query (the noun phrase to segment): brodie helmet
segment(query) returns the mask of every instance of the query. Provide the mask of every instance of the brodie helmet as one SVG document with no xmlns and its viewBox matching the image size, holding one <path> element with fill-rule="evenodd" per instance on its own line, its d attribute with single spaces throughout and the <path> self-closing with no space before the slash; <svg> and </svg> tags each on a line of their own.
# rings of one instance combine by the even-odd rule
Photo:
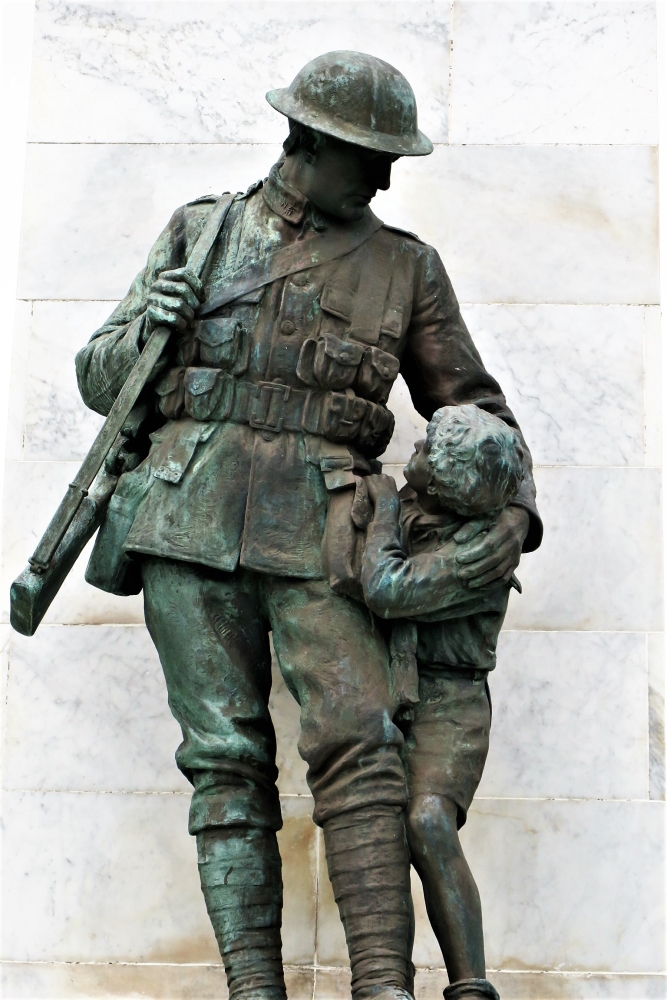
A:
<svg viewBox="0 0 667 1000">
<path fill-rule="evenodd" d="M 410 156 L 427 155 L 433 151 L 433 143 L 417 128 L 417 109 L 414 93 L 407 79 L 394 67 L 378 58 L 364 53 L 344 50 L 327 53 L 317 57 L 301 69 L 289 87 L 269 91 L 265 97 L 272 107 L 289 118 L 336 138 L 380 152 Z"/>
</svg>

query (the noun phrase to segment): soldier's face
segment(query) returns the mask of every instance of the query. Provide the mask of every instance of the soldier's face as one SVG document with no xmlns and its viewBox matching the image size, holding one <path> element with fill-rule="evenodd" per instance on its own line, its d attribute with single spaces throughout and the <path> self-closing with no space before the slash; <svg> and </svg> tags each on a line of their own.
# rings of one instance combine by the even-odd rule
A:
<svg viewBox="0 0 667 1000">
<path fill-rule="evenodd" d="M 369 203 L 379 190 L 387 190 L 390 186 L 392 164 L 399 158 L 395 155 L 379 153 L 348 143 L 327 137 L 326 141 L 317 150 L 312 163 L 307 165 L 302 177 L 308 190 L 301 187 L 302 193 L 323 212 L 347 221 L 352 221 L 360 219 Z"/>
</svg>

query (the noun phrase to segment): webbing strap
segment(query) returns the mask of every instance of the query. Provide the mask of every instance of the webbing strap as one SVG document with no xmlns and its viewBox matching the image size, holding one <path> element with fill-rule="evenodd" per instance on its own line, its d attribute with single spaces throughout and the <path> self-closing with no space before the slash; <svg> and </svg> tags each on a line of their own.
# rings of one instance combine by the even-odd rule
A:
<svg viewBox="0 0 667 1000">
<path fill-rule="evenodd" d="M 235 196 L 230 193 L 225 193 L 217 201 L 208 217 L 205 225 L 186 263 L 187 270 L 200 277 L 204 268 L 209 254 L 221 230 Z"/>
<path fill-rule="evenodd" d="M 199 310 L 199 315 L 204 316 L 258 288 L 302 270 L 330 262 L 351 252 L 363 244 L 384 225 L 369 209 L 358 223 L 342 226 L 333 226 L 329 229 L 297 241 L 239 269 L 220 287 L 212 290 L 208 299 Z"/>
<path fill-rule="evenodd" d="M 393 272 L 393 254 L 389 245 L 389 241 L 378 239 L 371 246 L 363 262 L 357 293 L 354 298 L 354 303 L 348 336 L 354 340 L 373 345 L 378 343 L 385 305 Z"/>
</svg>

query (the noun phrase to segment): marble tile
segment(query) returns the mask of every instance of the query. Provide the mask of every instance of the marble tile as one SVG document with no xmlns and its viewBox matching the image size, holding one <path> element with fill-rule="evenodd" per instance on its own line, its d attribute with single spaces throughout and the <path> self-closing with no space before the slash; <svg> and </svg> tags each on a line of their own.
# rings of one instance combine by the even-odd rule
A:
<svg viewBox="0 0 667 1000">
<path fill-rule="evenodd" d="M 147 795 L 3 792 L 5 817 L 3 895 L 13 919 L 3 927 L 4 958 L 15 960 L 71 961 L 218 962 L 219 955 L 199 886 L 195 840 L 187 833 L 188 796 L 178 795 Z"/>
<path fill-rule="evenodd" d="M 4 787 L 4 764 L 6 737 L 7 691 L 9 667 L 9 654 L 11 638 L 11 630 L 9 625 L 0 625 L 0 787 Z"/>
<path fill-rule="evenodd" d="M 659 307 L 473 304 L 463 303 L 462 314 L 488 371 L 498 380 L 524 432 L 536 464 L 606 466 L 660 464 Z M 382 459 L 387 464 L 405 464 L 412 453 L 414 441 L 425 436 L 427 422 L 414 410 L 406 384 L 399 375 L 387 403 L 397 419 L 395 433 Z"/>
<path fill-rule="evenodd" d="M 219 963 L 219 955 L 199 886 L 195 841 L 187 832 L 188 797 L 182 795 L 92 794 L 20 792 L 4 792 L 5 818 L 3 895 L 15 918 L 4 930 L 4 958 L 18 961 Z M 284 802 L 285 827 L 280 835 L 285 889 L 284 957 L 287 964 L 313 963 L 316 835 L 305 799 Z"/>
<path fill-rule="evenodd" d="M 177 769 L 173 756 L 183 736 L 168 707 L 166 686 L 156 652 L 144 626 L 42 626 L 31 639 L 13 633 L 10 680 L 8 689 L 5 787 L 12 789 L 99 791 L 150 791 L 191 793 L 191 786 Z"/>
<path fill-rule="evenodd" d="M 312 803 L 308 798 L 282 798 L 282 806 L 284 827 L 278 834 L 279 844 L 283 865 L 284 901 L 282 936 L 284 962 L 290 964 L 313 964 L 315 947 L 318 838 L 318 829 L 311 819 Z"/>
<path fill-rule="evenodd" d="M 400 161 L 394 169 L 392 188 L 373 202 L 379 217 L 417 233 L 440 250 L 461 302 L 653 303 L 658 301 L 655 152 L 648 147 L 565 147 L 438 146 L 431 157 Z M 266 173 L 279 152 L 279 146 L 199 145 L 188 146 L 97 145 L 34 145 L 29 147 L 19 290 L 22 298 L 116 299 L 124 295 L 134 274 L 143 266 L 149 248 L 177 205 L 212 190 L 239 189 Z"/>
<path fill-rule="evenodd" d="M 313 1000 L 343 1000 L 347 1000 L 351 992 L 351 976 L 349 967 L 333 967 L 316 968 L 315 986 Z"/>
<path fill-rule="evenodd" d="M 222 966 L 208 965 L 25 963 L 1 963 L 0 971 L 4 988 L 3 995 L 8 1000 L 67 1000 L 72 996 L 93 998 L 138 996 L 179 1000 L 219 1000 L 228 996 Z M 526 972 L 494 972 L 489 974 L 507 1000 L 591 1000 L 596 997 L 606 1000 L 663 1000 L 667 993 L 664 976 L 603 975 Z M 287 966 L 286 974 L 288 1000 L 348 1000 L 350 993 L 350 974 L 347 968 L 317 968 L 314 994 L 313 970 Z M 418 969 L 416 979 L 416 1000 L 431 1000 L 440 993 L 446 981 L 444 970 Z"/>
<path fill-rule="evenodd" d="M 664 903 L 661 876 L 663 861 L 662 809 L 659 803 L 488 799 L 475 801 L 461 836 L 464 849 L 480 891 L 484 910 L 487 965 L 492 970 L 576 970 L 603 973 L 654 973 L 663 970 L 662 920 Z M 346 964 L 345 942 L 333 898 L 322 879 L 318 917 L 318 963 L 340 967 Z M 427 920 L 420 880 L 413 874 L 416 932 L 413 961 L 421 968 L 443 967 L 442 955 Z M 586 992 L 560 992 L 507 994 L 529 997 L 589 996 Z M 590 996 L 617 995 L 603 991 Z"/>
<path fill-rule="evenodd" d="M 664 816 L 661 802 L 544 801 L 490 799 L 477 801 L 462 832 L 462 842 L 481 895 L 484 912 L 487 965 L 492 969 L 544 969 L 637 974 L 664 971 Z"/>
<path fill-rule="evenodd" d="M 648 666 L 649 752 L 649 795 L 651 799 L 665 799 L 665 672 L 664 649 L 664 635 L 660 633 L 649 633 L 647 637 Z"/>
<path fill-rule="evenodd" d="M 453 79 L 450 141 L 457 143 L 657 143 L 657 98 L 656 15 L 654 3 L 606 2 L 472 2 L 455 0 L 453 16 Z"/>
<path fill-rule="evenodd" d="M 38 302 L 34 303 L 31 327 L 31 347 L 25 391 L 25 420 L 22 457 L 27 460 L 62 461 L 83 460 L 103 422 L 103 418 L 85 406 L 78 392 L 74 363 L 76 353 L 109 316 L 115 304 L 107 302 Z"/>
<path fill-rule="evenodd" d="M 266 103 L 264 96 L 269 89 L 288 85 L 303 63 L 323 52 L 346 48 L 371 52 L 401 69 L 409 78 L 417 96 L 421 128 L 436 142 L 447 141 L 449 55 L 449 4 L 438 2 L 385 3 L 381 2 L 254 2 L 138 2 L 69 4 L 66 8 L 53 0 L 43 0 L 37 10 L 32 87 L 30 140 L 50 142 L 281 142 L 286 133 L 285 120 Z"/>
<path fill-rule="evenodd" d="M 645 417 L 645 465 L 650 466 L 662 466 L 662 460 L 662 337 L 660 308 L 656 306 L 644 308 L 644 362 L 645 372 L 644 395 Z"/>
<path fill-rule="evenodd" d="M 250 183 L 268 174 L 271 164 L 279 157 L 280 145 L 65 145 L 29 145 L 27 154 L 19 290 L 20 298 L 117 300 L 125 295 L 135 274 L 144 266 L 149 249 L 178 206 L 207 193 L 246 189 Z"/>
<path fill-rule="evenodd" d="M 0 613 L 4 621 L 9 621 L 9 585 L 23 569 L 62 498 L 78 467 L 77 462 L 9 462 L 6 467 L 4 490 L 4 533 L 5 543 L 2 572 L 3 583 L 0 598 Z M 84 574 L 93 544 L 92 539 L 82 553 L 44 619 L 45 623 L 102 624 L 112 623 L 131 624 L 143 623 L 143 603 L 141 595 L 130 597 L 116 597 L 91 587 L 84 581 Z"/>
<path fill-rule="evenodd" d="M 482 797 L 644 799 L 648 797 L 649 730 L 647 716 L 647 684 L 646 635 L 634 633 L 587 632 L 505 632 L 500 635 L 498 666 L 489 679 L 493 706 L 493 719 L 490 750 L 478 794 Z"/>
<path fill-rule="evenodd" d="M 497 378 L 530 446 L 534 462 L 539 465 L 644 466 L 644 310 L 635 306 L 465 305 L 461 311 L 488 370 Z"/>
<path fill-rule="evenodd" d="M 413 452 L 415 441 L 425 437 L 427 421 L 418 414 L 414 408 L 406 385 L 403 377 L 399 375 L 391 391 L 387 404 L 390 410 L 394 413 L 396 422 L 393 436 L 386 451 L 381 458 L 383 464 L 404 466 Z"/>
<path fill-rule="evenodd" d="M 389 223 L 416 233 L 440 251 L 460 302 L 651 304 L 658 302 L 656 178 L 656 154 L 654 148 L 634 146 L 467 146 L 439 146 L 425 161 L 402 159 L 393 170 L 391 191 L 379 194 L 373 204 L 376 214 Z"/>
<path fill-rule="evenodd" d="M 19 460 L 22 456 L 25 410 L 25 391 L 29 368 L 30 341 L 32 310 L 32 303 L 18 300 L 15 304 L 14 331 L 11 342 L 11 369 L 7 407 L 7 425 L 5 447 L 5 460 Z"/>
<path fill-rule="evenodd" d="M 276 733 L 277 745 L 277 765 L 279 769 L 278 788 L 282 795 L 298 795 L 307 797 L 307 809 L 312 813 L 312 801 L 306 781 L 307 765 L 298 754 L 297 745 L 300 734 L 300 708 L 287 688 L 274 658 L 272 666 L 272 688 L 269 706 Z"/>
<path fill-rule="evenodd" d="M 558 971 L 538 972 L 527 970 L 500 971 L 488 969 L 488 975 L 505 1000 L 594 1000 L 599 997 L 605 1000 L 663 1000 L 667 994 L 667 985 L 664 974 L 648 975 L 609 975 L 590 973 L 563 973 Z M 428 1000 L 439 993 L 447 979 L 443 970 L 419 969 L 416 975 L 415 1000 Z"/>
<path fill-rule="evenodd" d="M 222 1000 L 228 996 L 224 970 L 221 964 L 181 964 L 153 963 L 149 964 L 125 963 L 6 963 L 1 964 L 3 996 L 8 1000 L 68 1000 L 72 997 L 100 998 L 117 997 L 140 997 L 175 1000 Z M 287 966 L 285 973 L 288 1000 L 313 1000 L 313 969 Z"/>
<path fill-rule="evenodd" d="M 539 630 L 656 631 L 662 629 L 662 601 L 660 475 L 656 469 L 537 468 L 536 475 L 539 508 L 545 524 L 544 542 L 538 551 L 525 556 L 517 572 L 523 586 L 523 595 L 512 594 L 505 624 L 507 628 Z"/>
</svg>

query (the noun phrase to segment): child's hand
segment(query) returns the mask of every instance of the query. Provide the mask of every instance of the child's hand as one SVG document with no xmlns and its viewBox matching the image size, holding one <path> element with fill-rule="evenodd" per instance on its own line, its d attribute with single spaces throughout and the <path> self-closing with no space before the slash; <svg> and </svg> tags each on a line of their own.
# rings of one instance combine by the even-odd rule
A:
<svg viewBox="0 0 667 1000">
<path fill-rule="evenodd" d="M 400 503 L 398 492 L 395 481 L 392 477 L 384 474 L 375 474 L 365 477 L 364 480 L 370 501 L 375 509 L 383 508 L 391 511 L 398 510 Z"/>
</svg>

